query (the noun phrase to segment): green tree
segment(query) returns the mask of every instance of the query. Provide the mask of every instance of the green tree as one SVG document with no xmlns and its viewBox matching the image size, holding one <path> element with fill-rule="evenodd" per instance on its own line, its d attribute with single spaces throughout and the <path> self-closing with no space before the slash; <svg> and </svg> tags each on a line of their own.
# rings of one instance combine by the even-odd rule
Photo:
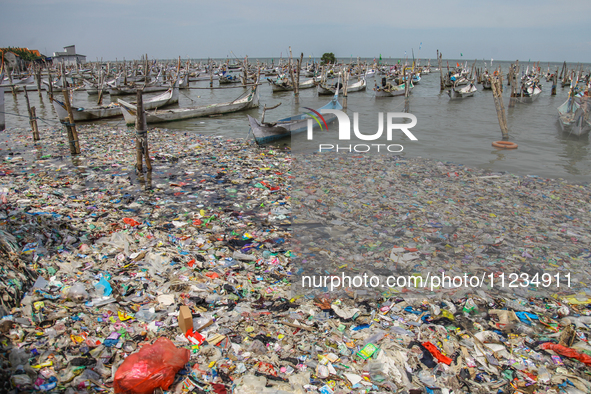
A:
<svg viewBox="0 0 591 394">
<path fill-rule="evenodd" d="M 32 61 L 40 58 L 40 56 L 38 56 L 31 51 L 24 48 L 21 48 L 9 47 L 7 48 L 0 48 L 0 53 L 12 52 L 17 55 L 21 57 L 22 60 L 28 61 Z"/>
<path fill-rule="evenodd" d="M 332 63 L 332 64 L 336 63 L 336 59 L 335 55 L 331 52 L 332 53 L 324 53 L 321 58 L 321 63 L 323 64 Z"/>
</svg>

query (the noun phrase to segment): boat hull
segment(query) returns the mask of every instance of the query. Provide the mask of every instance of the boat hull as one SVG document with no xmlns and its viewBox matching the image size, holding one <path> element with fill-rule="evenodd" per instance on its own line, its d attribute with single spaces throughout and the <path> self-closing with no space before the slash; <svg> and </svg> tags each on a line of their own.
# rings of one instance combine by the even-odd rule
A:
<svg viewBox="0 0 591 394">
<path fill-rule="evenodd" d="M 109 88 L 108 91 L 111 96 L 132 95 L 137 93 L 137 88 L 135 87 L 129 88 L 131 87 L 121 87 L 117 88 Z M 165 91 L 170 88 L 166 86 L 147 86 L 142 89 L 143 93 L 157 92 L 161 91 Z"/>
<path fill-rule="evenodd" d="M 404 88 L 395 90 L 390 91 L 380 90 L 375 90 L 375 97 L 389 97 L 404 96 L 405 92 Z"/>
<path fill-rule="evenodd" d="M 90 108 L 80 108 L 72 107 L 72 110 L 75 122 L 87 121 L 91 121 L 108 118 L 117 117 L 122 116 L 121 107 L 118 103 L 117 105 L 114 105 Z M 163 94 L 145 100 L 143 104 L 145 109 L 152 109 L 167 106 L 178 102 L 179 98 L 179 92 L 177 87 Z M 67 109 L 66 111 L 64 104 L 54 99 L 53 104 L 60 120 L 63 121 L 68 117 Z"/>
<path fill-rule="evenodd" d="M 271 124 L 262 124 L 257 120 L 248 115 L 249 121 L 255 140 L 258 144 L 263 144 L 275 141 L 299 133 L 306 131 L 308 126 L 308 121 L 313 118 L 308 114 L 303 114 L 292 117 L 283 119 Z M 336 98 L 318 110 L 319 113 L 323 109 L 335 109 L 342 110 L 342 106 Z M 326 123 L 330 123 L 336 120 L 337 118 L 335 114 L 324 114 L 323 116 Z M 315 122 L 314 122 L 312 127 L 318 127 Z"/>
<path fill-rule="evenodd" d="M 231 113 L 258 107 L 259 103 L 258 93 L 255 89 L 250 95 L 232 102 L 214 104 L 208 106 L 181 108 L 166 110 L 161 110 L 150 112 L 146 112 L 146 120 L 148 124 L 176 121 L 201 117 Z M 129 111 L 130 107 L 127 105 L 121 105 L 121 111 L 128 125 L 135 123 L 136 114 Z"/>
</svg>

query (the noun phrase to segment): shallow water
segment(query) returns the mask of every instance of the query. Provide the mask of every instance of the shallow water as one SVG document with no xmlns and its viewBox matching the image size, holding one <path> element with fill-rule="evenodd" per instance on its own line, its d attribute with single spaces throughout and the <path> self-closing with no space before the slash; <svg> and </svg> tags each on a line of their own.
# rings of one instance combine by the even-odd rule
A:
<svg viewBox="0 0 591 394">
<path fill-rule="evenodd" d="M 590 148 L 589 136 L 577 137 L 562 133 L 558 124 L 557 109 L 566 99 L 569 89 L 558 87 L 556 96 L 550 96 L 551 84 L 542 80 L 543 90 L 540 98 L 533 104 L 518 104 L 513 108 L 506 109 L 510 139 L 520 146 L 515 150 L 497 150 L 491 146 L 491 142 L 502 139 L 491 92 L 477 85 L 479 90 L 474 97 L 451 101 L 446 93 L 439 93 L 439 73 L 425 74 L 419 84 L 415 86 L 410 99 L 410 112 L 418 118 L 418 124 L 411 130 L 419 141 L 412 141 L 401 135 L 395 143 L 404 145 L 404 155 L 461 163 L 469 166 L 516 173 L 568 179 L 580 182 L 589 182 L 591 173 Z M 160 124 L 153 126 L 182 132 L 219 135 L 243 139 L 250 133 L 246 114 L 260 118 L 264 105 L 271 106 L 282 103 L 279 108 L 267 112 L 266 120 L 271 121 L 304 112 L 303 107 L 319 108 L 330 100 L 329 96 L 318 96 L 314 88 L 300 91 L 300 103 L 296 106 L 292 92 L 274 93 L 266 82 L 260 88 L 260 108 L 217 117 L 203 118 Z M 379 112 L 402 112 L 404 105 L 404 97 L 375 98 L 373 94 L 374 78 L 369 78 L 367 92 L 355 92 L 349 94 L 347 111 L 351 118 L 354 111 L 360 114 L 360 127 L 364 133 L 376 132 Z M 183 107 L 231 101 L 246 91 L 243 87 L 225 89 L 194 89 L 181 91 L 179 106 Z M 21 92 L 15 103 L 11 94 L 5 93 L 7 127 L 28 127 L 25 99 Z M 36 92 L 29 92 L 31 105 L 36 106 L 40 127 L 61 127 L 44 91 L 41 103 Z M 74 94 L 74 105 L 84 107 L 94 106 L 97 96 L 89 96 L 84 90 Z M 209 81 L 191 82 L 191 88 L 208 87 Z M 122 119 L 98 122 L 124 126 Z M 292 141 L 288 138 L 275 143 L 279 147 L 289 145 Z M 508 105 L 508 89 L 505 85 L 504 96 L 505 109 Z M 503 61 L 503 71 L 507 71 L 509 63 Z M 552 63 L 550 69 L 554 70 L 560 63 Z M 105 95 L 104 103 L 109 103 L 110 97 Z M 541 70 L 546 70 L 548 64 L 543 64 Z M 129 95 L 122 99 L 133 100 Z M 484 67 L 480 61 L 476 67 Z"/>
</svg>

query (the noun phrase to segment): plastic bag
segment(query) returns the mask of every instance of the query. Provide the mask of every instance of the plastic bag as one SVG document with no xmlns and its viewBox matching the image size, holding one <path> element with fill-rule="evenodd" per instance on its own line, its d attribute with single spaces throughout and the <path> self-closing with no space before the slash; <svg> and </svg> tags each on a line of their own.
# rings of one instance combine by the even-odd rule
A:
<svg viewBox="0 0 591 394">
<path fill-rule="evenodd" d="M 141 348 L 140 351 L 129 356 L 125 360 L 116 371 L 114 381 L 114 387 L 115 393 L 138 394 L 151 394 L 157 388 L 161 388 L 167 390 L 173 382 L 176 374 L 189 361 L 190 353 L 188 349 L 177 349 L 171 340 L 162 337 L 155 341 L 153 345 L 146 345 Z"/>
<path fill-rule="evenodd" d="M 591 356 L 583 353 L 580 353 L 573 349 L 557 344 L 549 342 L 541 344 L 541 348 L 548 350 L 551 350 L 563 356 L 576 359 L 582 362 L 587 365 L 591 366 Z"/>
<path fill-rule="evenodd" d="M 87 292 L 84 284 L 79 282 L 74 284 L 68 289 L 68 290 L 67 294 L 69 298 L 75 301 L 80 301 L 78 302 L 85 300 L 89 296 L 88 292 Z"/>
<path fill-rule="evenodd" d="M 100 280 L 96 285 L 95 283 L 95 288 L 99 296 L 110 296 L 112 292 L 112 288 L 108 281 L 103 277 L 102 276 Z"/>
</svg>

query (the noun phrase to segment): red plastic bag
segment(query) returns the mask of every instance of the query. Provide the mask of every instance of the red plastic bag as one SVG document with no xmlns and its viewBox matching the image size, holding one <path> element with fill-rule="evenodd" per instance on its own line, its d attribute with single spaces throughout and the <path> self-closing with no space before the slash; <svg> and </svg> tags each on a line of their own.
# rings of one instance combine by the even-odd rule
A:
<svg viewBox="0 0 591 394">
<path fill-rule="evenodd" d="M 591 356 L 586 354 L 577 352 L 575 349 L 570 348 L 557 344 L 549 342 L 541 344 L 541 348 L 553 351 L 563 356 L 576 359 L 586 364 L 591 366 Z"/>
<path fill-rule="evenodd" d="M 140 225 L 141 223 L 131 218 L 123 218 L 123 221 L 127 224 L 133 227 Z"/>
<path fill-rule="evenodd" d="M 448 357 L 443 355 L 437 348 L 435 345 L 429 342 L 425 342 L 421 344 L 432 354 L 433 358 L 434 357 L 440 362 L 441 362 L 447 365 L 451 365 L 452 359 Z"/>
<path fill-rule="evenodd" d="M 160 387 L 166 391 L 173 382 L 176 374 L 189 361 L 190 353 L 188 349 L 177 349 L 171 340 L 161 337 L 155 341 L 153 345 L 144 345 L 138 352 L 128 356 L 115 373 L 114 384 L 115 393 L 130 394 L 152 394 L 155 389 Z"/>
</svg>

